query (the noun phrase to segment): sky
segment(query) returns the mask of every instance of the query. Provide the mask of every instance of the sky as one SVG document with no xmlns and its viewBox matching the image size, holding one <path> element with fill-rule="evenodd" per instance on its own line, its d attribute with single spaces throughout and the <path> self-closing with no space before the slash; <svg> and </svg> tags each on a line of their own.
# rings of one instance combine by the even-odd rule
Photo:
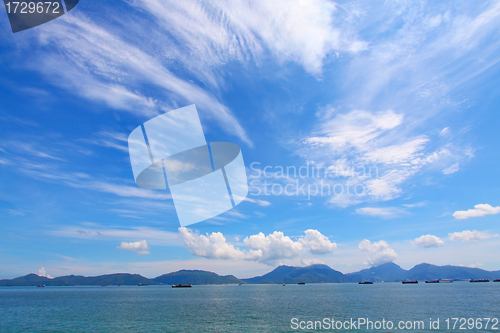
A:
<svg viewBox="0 0 500 333">
<path fill-rule="evenodd" d="M 323 263 L 345 273 L 392 261 L 406 269 L 423 262 L 500 270 L 498 251 L 500 244 L 500 161 L 498 147 L 500 140 L 500 1 L 356 1 L 300 0 L 252 1 L 82 0 L 71 12 L 43 25 L 12 34 L 5 11 L 0 14 L 0 278 L 11 278 L 31 273 L 52 277 L 71 274 L 94 275 L 121 272 L 136 273 L 151 277 L 182 269 L 202 269 L 244 278 L 261 275 L 281 264 L 300 266 Z M 240 146 L 247 173 L 249 192 L 247 199 L 226 213 L 182 228 L 169 191 L 140 189 L 134 181 L 127 144 L 128 134 L 146 121 L 161 114 L 195 103 L 207 142 L 233 142 Z"/>
</svg>

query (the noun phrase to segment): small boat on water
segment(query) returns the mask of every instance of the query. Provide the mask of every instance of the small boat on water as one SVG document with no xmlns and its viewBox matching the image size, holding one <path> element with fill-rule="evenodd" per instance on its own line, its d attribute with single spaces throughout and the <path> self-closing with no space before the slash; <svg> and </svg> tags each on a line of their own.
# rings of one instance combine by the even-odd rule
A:
<svg viewBox="0 0 500 333">
<path fill-rule="evenodd" d="M 286 286 L 286 284 L 284 283 L 282 283 L 282 286 Z"/>
<path fill-rule="evenodd" d="M 418 284 L 418 280 L 413 280 L 415 281 L 402 281 L 402 284 Z"/>
<path fill-rule="evenodd" d="M 440 283 L 440 280 L 426 280 L 425 283 Z"/>
<path fill-rule="evenodd" d="M 500 279 L 496 279 L 494 280 L 492 281 L 494 282 L 500 282 Z"/>
<path fill-rule="evenodd" d="M 172 285 L 172 288 L 190 288 L 193 286 L 190 284 L 179 284 L 175 285 Z"/>
<path fill-rule="evenodd" d="M 145 284 L 139 283 L 138 286 L 148 286 L 148 284 Z"/>
<path fill-rule="evenodd" d="M 488 279 L 471 279 L 470 282 L 490 282 L 490 280 Z"/>
<path fill-rule="evenodd" d="M 45 285 L 37 285 L 37 287 L 45 287 Z"/>
<path fill-rule="evenodd" d="M 299 282 L 298 285 L 305 285 L 305 282 Z"/>
<path fill-rule="evenodd" d="M 373 282 L 369 281 L 366 281 L 362 282 L 357 283 L 363 285 L 368 284 L 373 284 Z"/>
</svg>

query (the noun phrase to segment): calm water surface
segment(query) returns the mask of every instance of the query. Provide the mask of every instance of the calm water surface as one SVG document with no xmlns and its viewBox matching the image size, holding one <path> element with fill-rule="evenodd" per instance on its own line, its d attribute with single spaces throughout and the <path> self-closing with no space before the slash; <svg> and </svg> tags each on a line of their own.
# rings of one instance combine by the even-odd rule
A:
<svg viewBox="0 0 500 333">
<path fill-rule="evenodd" d="M 390 320 L 396 324 L 401 320 L 406 321 L 423 320 L 427 329 L 413 330 L 413 332 L 461 332 L 465 330 L 447 330 L 444 320 L 451 317 L 466 318 L 500 318 L 500 283 L 478 283 L 457 282 L 449 284 L 433 284 L 403 285 L 399 283 L 382 283 L 371 285 L 343 284 L 269 285 L 254 285 L 194 286 L 190 288 L 173 288 L 169 286 L 47 287 L 43 288 L 29 287 L 0 287 L 0 332 L 299 332 L 308 332 L 316 330 L 293 330 L 290 319 L 321 321 L 325 318 L 332 318 L 336 320 L 349 320 L 353 318 L 367 318 L 373 321 Z M 440 330 L 429 330 L 429 319 L 440 319 Z M 500 324 L 496 330 L 467 329 L 468 332 L 500 332 Z M 367 329 L 339 330 L 366 333 Z M 379 332 L 400 332 L 396 328 Z M 320 329 L 315 331 L 340 331 Z"/>
</svg>

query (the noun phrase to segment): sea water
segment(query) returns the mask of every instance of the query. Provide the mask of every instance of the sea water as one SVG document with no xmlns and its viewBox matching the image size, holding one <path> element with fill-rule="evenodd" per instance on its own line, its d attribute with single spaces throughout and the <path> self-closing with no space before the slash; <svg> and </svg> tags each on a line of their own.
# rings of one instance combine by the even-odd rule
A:
<svg viewBox="0 0 500 333">
<path fill-rule="evenodd" d="M 194 286 L 190 288 L 172 288 L 168 286 L 148 286 L 30 287 L 0 287 L 0 332 L 307 332 L 316 331 L 369 332 L 398 332 L 402 331 L 425 332 L 464 332 L 500 331 L 500 324 L 494 326 L 494 318 L 500 318 L 500 283 L 481 283 L 455 282 L 446 284 L 426 284 L 404 285 L 400 283 L 376 283 L 372 285 L 345 284 L 267 285 L 230 285 Z M 357 325 L 364 320 L 374 326 Z M 453 318 L 459 318 L 453 330 Z M 483 326 L 490 317 L 488 328 Z M 392 330 L 387 327 L 389 321 L 393 326 Z M 397 328 L 402 322 L 404 330 Z M 415 327 L 423 322 L 424 327 Z M 376 328 L 384 323 L 385 327 Z M 439 318 L 439 327 L 435 324 Z"/>
</svg>

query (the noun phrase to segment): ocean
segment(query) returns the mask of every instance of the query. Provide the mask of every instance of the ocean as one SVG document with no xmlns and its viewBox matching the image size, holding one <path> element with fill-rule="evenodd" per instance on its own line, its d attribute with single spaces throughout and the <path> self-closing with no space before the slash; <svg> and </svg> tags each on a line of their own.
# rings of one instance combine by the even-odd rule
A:
<svg viewBox="0 0 500 333">
<path fill-rule="evenodd" d="M 403 285 L 399 283 L 376 283 L 372 285 L 345 284 L 267 285 L 230 285 L 194 286 L 190 288 L 172 288 L 168 286 L 148 286 L 30 287 L 0 287 L 0 332 L 316 332 L 331 331 L 354 332 L 399 332 L 403 331 L 424 332 L 500 332 L 500 283 L 481 283 L 455 282 L 447 284 L 427 284 Z M 387 326 L 392 322 L 392 330 Z M 364 319 L 367 324 L 360 325 Z"/>
</svg>

